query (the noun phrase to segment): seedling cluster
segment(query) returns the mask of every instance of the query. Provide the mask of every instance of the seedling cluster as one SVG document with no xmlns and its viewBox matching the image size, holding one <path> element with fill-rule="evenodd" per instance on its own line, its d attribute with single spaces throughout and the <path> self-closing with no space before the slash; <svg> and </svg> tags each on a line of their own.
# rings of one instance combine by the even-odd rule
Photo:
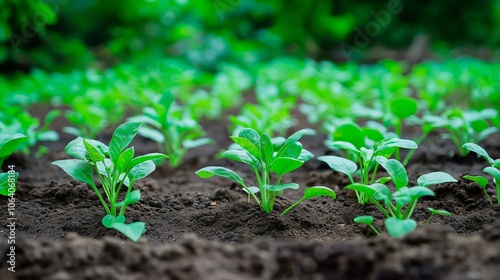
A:
<svg viewBox="0 0 500 280">
<path fill-rule="evenodd" d="M 454 61 L 442 64 L 423 63 L 408 69 L 404 63 L 386 61 L 372 65 L 338 64 L 281 58 L 262 65 L 258 64 L 246 68 L 235 64 L 221 64 L 215 71 L 195 69 L 188 63 L 177 59 L 159 60 L 156 67 L 147 70 L 130 65 L 121 65 L 104 71 L 90 70 L 67 73 L 47 73 L 36 69 L 30 76 L 17 76 L 12 84 L 5 83 L 0 94 L 5 101 L 0 111 L 0 164 L 4 172 L 7 158 L 17 152 L 42 157 L 48 150 L 46 141 L 56 141 L 63 133 L 78 137 L 66 146 L 65 152 L 75 159 L 64 159 L 53 162 L 73 178 L 89 185 L 101 203 L 105 213 L 102 223 L 105 227 L 115 229 L 133 240 L 138 240 L 145 230 L 145 222 L 126 223 L 125 215 L 127 207 L 140 201 L 141 193 L 133 184 L 155 171 L 156 166 L 168 161 L 170 168 L 182 168 L 183 160 L 191 149 L 204 149 L 216 143 L 205 135 L 203 124 L 215 121 L 227 122 L 223 129 L 234 143 L 219 154 L 225 163 L 229 160 L 248 165 L 250 172 L 244 176 L 224 166 L 210 166 L 199 169 L 196 173 L 201 178 L 220 176 L 238 183 L 249 199 L 256 203 L 264 213 L 271 214 L 283 193 L 300 188 L 288 175 L 309 161 L 319 160 L 349 179 L 347 186 L 338 186 L 353 191 L 362 210 L 368 204 L 374 205 L 383 217 L 386 231 L 392 236 L 400 237 L 415 229 L 419 221 L 412 219 L 420 201 L 434 195 L 431 185 L 457 182 L 450 175 L 439 171 L 426 174 L 410 174 L 418 178 L 417 183 L 410 183 L 406 168 L 411 165 L 415 151 L 436 135 L 452 143 L 457 148 L 449 151 L 450 156 L 464 157 L 471 151 L 486 159 L 485 177 L 478 174 L 463 176 L 479 185 L 491 204 L 488 188 L 495 186 L 499 205 L 500 201 L 500 159 L 494 159 L 478 144 L 500 130 L 498 84 L 490 77 L 497 67 L 480 61 Z M 300 141 L 303 137 L 315 135 L 312 129 L 302 129 L 290 135 L 292 128 L 310 126 L 325 135 L 328 154 L 312 155 Z M 336 192 L 325 186 L 304 187 L 303 198 L 280 210 L 283 216 L 308 199 L 320 196 L 336 198 Z M 158 144 L 158 149 L 149 154 L 136 156 L 134 146 L 129 147 L 136 134 Z M 364 215 L 356 218 L 354 222 L 365 224 L 378 234 L 382 232 L 374 217 Z M 46 104 L 49 109 L 35 117 L 20 109 L 40 104 Z M 436 215 L 451 215 L 445 209 L 431 209 L 427 224 Z M 51 126 L 57 118 L 67 124 L 59 131 L 52 130 Z M 5 173 L 0 173 L 0 194 L 5 194 Z M 108 129 L 116 127 L 108 146 L 99 140 L 110 138 Z M 310 123 L 304 125 L 298 116 L 300 111 Z M 249 90 L 255 93 L 255 97 L 247 95 Z"/>
</svg>

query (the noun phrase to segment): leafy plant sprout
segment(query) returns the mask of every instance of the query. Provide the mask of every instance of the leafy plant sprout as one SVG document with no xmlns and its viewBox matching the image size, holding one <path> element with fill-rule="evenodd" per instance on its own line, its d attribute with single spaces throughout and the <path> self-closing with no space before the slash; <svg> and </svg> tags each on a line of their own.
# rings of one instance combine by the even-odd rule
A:
<svg viewBox="0 0 500 280">
<path fill-rule="evenodd" d="M 414 141 L 410 140 L 395 138 L 391 138 L 389 139 L 384 139 L 376 143 L 373 149 L 367 149 L 363 147 L 359 149 L 349 142 L 339 141 L 327 141 L 326 145 L 331 148 L 349 151 L 356 155 L 359 166 L 359 179 L 361 184 L 368 185 L 375 183 L 375 178 L 377 170 L 379 166 L 379 162 L 374 160 L 380 156 L 386 158 L 390 157 L 396 148 L 416 149 L 417 145 Z M 344 158 L 336 156 L 321 156 L 317 159 L 326 163 L 327 163 L 332 170 L 346 174 L 349 178 L 351 184 L 355 184 L 354 175 L 358 170 L 358 166 L 354 161 Z M 370 200 L 364 193 L 354 189 L 359 203 L 363 205 Z"/>
<path fill-rule="evenodd" d="M 434 196 L 434 192 L 427 187 L 431 185 L 458 181 L 446 172 L 433 172 L 420 176 L 417 180 L 417 186 L 411 187 L 407 187 L 409 181 L 406 170 L 400 161 L 393 159 L 388 159 L 382 156 L 377 156 L 376 160 L 389 173 L 389 177 L 381 178 L 375 183 L 370 185 L 355 183 L 346 186 L 346 189 L 352 189 L 364 194 L 368 201 L 374 204 L 385 217 L 385 226 L 389 234 L 394 237 L 401 237 L 412 231 L 416 228 L 417 224 L 412 218 L 418 202 L 421 197 L 426 196 Z M 355 219 L 354 222 L 366 224 L 372 228 L 373 219 L 367 218 L 371 216 L 362 216 Z M 436 214 L 443 215 L 448 215 L 449 211 L 429 209 L 431 212 L 431 216 L 428 221 Z M 396 189 L 394 193 L 384 184 L 391 181 Z"/>
<path fill-rule="evenodd" d="M 308 129 L 302 129 L 293 134 L 282 143 L 273 143 L 268 134 L 260 134 L 255 130 L 248 128 L 244 128 L 235 136 L 230 137 L 237 145 L 233 146 L 222 154 L 222 157 L 247 164 L 251 167 L 257 181 L 257 187 L 253 186 L 248 186 L 240 176 L 233 171 L 225 167 L 213 166 L 206 167 L 196 171 L 196 174 L 202 178 L 209 178 L 216 175 L 230 179 L 238 183 L 249 196 L 252 197 L 264 212 L 269 213 L 273 210 L 276 197 L 282 194 L 285 189 L 298 189 L 299 185 L 295 183 L 282 183 L 281 181 L 284 175 L 295 170 L 301 166 L 308 160 L 314 157 L 310 152 L 303 148 L 299 140 L 305 135 L 311 135 L 315 131 Z M 330 189 L 323 186 L 316 186 L 305 189 L 303 198 L 296 202 L 281 213 L 282 216 L 304 201 L 313 197 L 322 196 L 329 196 L 335 199 L 337 195 Z M 273 184 L 271 174 L 275 174 L 277 178 Z M 260 198 L 255 194 L 260 193 Z"/>
<path fill-rule="evenodd" d="M 159 100 L 150 107 L 145 108 L 142 115 L 135 116 L 128 119 L 130 121 L 138 121 L 145 124 L 140 128 L 138 133 L 142 136 L 157 142 L 160 152 L 168 155 L 170 163 L 172 167 L 178 167 L 182 159 L 188 150 L 194 148 L 214 142 L 208 138 L 201 138 L 205 133 L 197 121 L 190 117 L 185 115 L 183 108 L 174 108 L 174 96 L 169 90 L 161 95 Z"/>
<path fill-rule="evenodd" d="M 500 159 L 495 159 L 491 158 L 485 149 L 478 145 L 474 143 L 467 143 L 463 145 L 463 148 L 473 152 L 482 157 L 486 159 L 490 166 L 483 169 L 483 173 L 484 172 L 493 176 L 493 182 L 496 186 L 497 202 L 500 206 Z M 481 188 L 485 194 L 490 204 L 494 204 L 491 199 L 487 192 L 486 188 L 488 183 L 488 179 L 482 176 L 473 176 L 467 175 L 462 178 L 472 181 L 476 182 Z"/>
<path fill-rule="evenodd" d="M 153 153 L 140 156 L 134 158 L 134 147 L 127 148 L 138 132 L 141 123 L 135 122 L 128 122 L 119 126 L 113 134 L 109 147 L 98 141 L 79 137 L 69 143 L 65 149 L 66 153 L 76 158 L 55 161 L 51 163 L 60 167 L 69 175 L 75 179 L 89 185 L 98 197 L 107 215 L 102 220 L 102 224 L 106 227 L 115 229 L 134 241 L 138 240 L 145 231 L 145 222 L 136 222 L 126 225 L 125 211 L 128 206 L 140 200 L 141 195 L 139 190 L 132 191 L 135 182 L 147 176 L 155 170 L 154 159 L 168 158 L 165 154 Z M 96 172 L 106 198 L 106 201 L 94 181 L 94 169 Z M 122 201 L 118 201 L 123 185 L 127 188 Z"/>
</svg>

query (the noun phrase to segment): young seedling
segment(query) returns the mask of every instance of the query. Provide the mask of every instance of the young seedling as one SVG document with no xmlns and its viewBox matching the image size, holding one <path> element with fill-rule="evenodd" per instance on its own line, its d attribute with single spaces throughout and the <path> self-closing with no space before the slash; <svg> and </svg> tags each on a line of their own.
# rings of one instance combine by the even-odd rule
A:
<svg viewBox="0 0 500 280">
<path fill-rule="evenodd" d="M 488 179 L 482 176 L 478 176 L 464 175 L 463 178 L 474 182 L 478 184 L 479 186 L 483 191 L 487 199 L 490 204 L 493 204 L 492 200 L 487 191 Z"/>
<path fill-rule="evenodd" d="M 384 139 L 376 143 L 373 149 L 367 149 L 363 147 L 359 149 L 352 144 L 347 142 L 341 141 L 327 142 L 326 145 L 332 148 L 350 151 L 356 155 L 359 166 L 359 171 L 360 183 L 366 185 L 373 184 L 379 164 L 375 159 L 380 156 L 386 158 L 390 157 L 396 148 L 416 149 L 417 145 L 414 141 L 396 138 L 389 139 Z M 346 174 L 350 178 L 351 184 L 355 183 L 353 176 L 358 170 L 357 164 L 351 160 L 335 156 L 322 156 L 317 159 L 326 163 L 327 163 L 332 170 Z M 369 201 L 370 199 L 364 195 L 364 193 L 354 189 L 359 203 L 363 205 Z M 371 180 L 370 177 L 370 171 L 371 175 Z"/>
<path fill-rule="evenodd" d="M 392 181 L 396 191 L 393 194 L 387 186 L 379 182 L 370 185 L 355 183 L 346 186 L 346 189 L 352 189 L 361 193 L 382 212 L 386 219 L 384 223 L 388 233 L 394 237 L 401 237 L 412 231 L 416 228 L 417 223 L 411 218 L 416 208 L 419 199 L 424 196 L 434 196 L 434 192 L 428 188 L 428 186 L 447 182 L 458 182 L 450 175 L 443 172 L 436 172 L 430 173 L 420 176 L 417 180 L 417 186 L 411 187 L 407 187 L 409 180 L 404 166 L 398 161 L 394 159 L 388 159 L 382 156 L 377 156 L 376 160 L 388 173 L 390 177 L 382 178 L 385 183 Z"/>
<path fill-rule="evenodd" d="M 428 209 L 431 213 L 430 217 L 427 220 L 425 224 L 426 225 L 428 225 L 433 217 L 436 215 L 440 215 L 448 217 L 451 217 L 452 215 L 451 213 L 445 210 L 439 209 L 441 210 L 437 210 L 432 208 L 428 208 Z"/>
<path fill-rule="evenodd" d="M 498 114 L 497 110 L 489 109 L 485 109 L 481 111 L 472 111 L 474 110 L 464 111 L 456 109 L 446 111 L 444 116 L 432 116 L 427 118 L 433 122 L 435 127 L 440 127 L 445 129 L 449 132 L 443 135 L 443 137 L 451 140 L 456 146 L 460 156 L 466 156 L 470 151 L 463 146 L 467 143 L 478 143 L 492 134 L 497 132 L 498 128 L 490 125 L 487 121 L 496 118 Z"/>
<path fill-rule="evenodd" d="M 474 143 L 467 143 L 463 145 L 464 149 L 474 152 L 480 156 L 486 159 L 490 166 L 483 169 L 484 172 L 493 176 L 493 182 L 496 187 L 497 198 L 497 202 L 500 206 L 500 159 L 495 159 L 491 158 L 485 149 Z M 489 180 L 482 176 L 473 176 L 467 175 L 463 178 L 476 182 L 482 188 L 489 202 L 492 204 L 492 201 L 488 194 L 486 189 L 488 181 Z"/>
<path fill-rule="evenodd" d="M 25 135 L 18 133 L 8 134 L 0 133 L 0 170 L 6 158 L 7 158 L 13 153 L 17 151 L 18 151 L 19 145 L 20 144 L 27 141 L 27 137 Z"/>
<path fill-rule="evenodd" d="M 144 108 L 142 115 L 129 118 L 128 121 L 139 121 L 146 124 L 139 129 L 139 134 L 144 137 L 151 139 L 158 143 L 160 152 L 168 155 L 171 166 L 178 167 L 182 159 L 188 150 L 197 147 L 212 143 L 212 139 L 206 138 L 199 138 L 205 134 L 201 127 L 195 120 L 188 116 L 186 116 L 181 108 L 174 108 L 174 96 L 170 91 L 166 91 L 161 97 L 158 102 L 153 103 L 152 107 Z"/>
<path fill-rule="evenodd" d="M 260 134 L 254 130 L 249 128 L 244 128 L 235 136 L 230 137 L 237 145 L 237 147 L 233 147 L 223 153 L 221 157 L 247 164 L 250 166 L 256 178 L 258 187 L 248 186 L 240 176 L 228 168 L 215 166 L 206 167 L 196 171 L 196 174 L 202 178 L 209 178 L 216 175 L 230 179 L 240 184 L 245 192 L 256 201 L 263 211 L 270 213 L 273 209 L 276 197 L 282 194 L 285 189 L 298 189 L 299 185 L 295 183 L 282 183 L 281 180 L 284 175 L 297 169 L 314 156 L 308 151 L 304 149 L 299 141 L 303 136 L 313 134 L 314 131 L 307 129 L 300 130 L 289 137 L 280 145 L 274 145 L 268 134 Z M 304 201 L 311 198 L 319 196 L 329 196 L 335 199 L 336 195 L 331 189 L 321 186 L 316 186 L 305 189 L 304 197 L 281 213 L 282 216 Z M 275 174 L 277 179 L 274 183 L 271 182 L 272 174 Z M 260 199 L 255 195 L 260 192 Z"/>
<path fill-rule="evenodd" d="M 152 153 L 140 156 L 134 158 L 134 147 L 126 148 L 137 134 L 141 124 L 136 122 L 128 122 L 119 126 L 113 134 L 109 147 L 98 141 L 79 137 L 69 143 L 65 149 L 66 153 L 77 159 L 58 160 L 51 163 L 61 168 L 69 175 L 75 179 L 89 185 L 96 194 L 101 202 L 107 215 L 101 221 L 106 228 L 114 228 L 132 240 L 137 241 L 145 231 L 145 223 L 137 222 L 126 224 L 125 211 L 128 206 L 140 200 L 140 190 L 132 190 L 135 182 L 147 176 L 155 170 L 154 160 L 168 157 L 159 153 Z M 96 172 L 107 200 L 106 201 L 94 181 L 94 169 Z M 119 202 L 120 191 L 125 184 L 127 188 L 123 200 Z"/>
<path fill-rule="evenodd" d="M 390 100 L 389 106 L 391 114 L 387 117 L 388 121 L 394 128 L 394 130 L 398 138 L 402 138 L 402 133 L 403 121 L 411 117 L 416 117 L 418 110 L 418 102 L 414 98 L 408 97 L 400 97 L 402 98 L 397 98 Z M 400 149 L 396 147 L 395 152 L 395 159 L 400 160 Z"/>
<path fill-rule="evenodd" d="M 30 148 L 34 146 L 41 141 L 57 141 L 59 137 L 58 133 L 49 129 L 49 125 L 56 117 L 60 115 L 60 110 L 52 110 L 45 116 L 43 127 L 40 123 L 39 119 L 31 116 L 27 111 L 19 111 L 16 109 L 9 110 L 10 108 L 4 111 L 0 111 L 0 131 L 5 134 L 15 134 L 19 133 L 26 136 L 26 140 L 16 144 L 16 151 L 20 151 L 26 154 L 30 154 Z M 47 147 L 39 145 L 39 149 L 35 154 L 36 157 L 40 156 L 48 151 Z"/>
<path fill-rule="evenodd" d="M 373 220 L 374 220 L 372 216 L 359 216 L 355 218 L 354 217 L 354 222 L 367 225 L 368 226 L 378 235 L 380 235 L 380 233 L 373 225 Z"/>
</svg>

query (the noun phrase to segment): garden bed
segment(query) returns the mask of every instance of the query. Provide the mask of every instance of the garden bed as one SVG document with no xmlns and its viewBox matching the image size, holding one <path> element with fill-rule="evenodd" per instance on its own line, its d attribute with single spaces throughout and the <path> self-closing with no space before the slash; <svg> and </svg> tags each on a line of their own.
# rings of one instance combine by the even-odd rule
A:
<svg viewBox="0 0 500 280">
<path fill-rule="evenodd" d="M 341 188 L 349 183 L 347 177 L 331 170 L 328 166 L 314 159 L 292 174 L 285 176 L 283 181 L 299 183 L 301 187 L 323 185 L 335 190 L 338 199 L 318 198 L 305 202 L 283 217 L 278 214 L 301 197 L 302 193 L 286 192 L 276 202 L 276 212 L 266 214 L 253 202 L 247 202 L 247 196 L 238 185 L 222 178 L 200 179 L 194 171 L 209 165 L 227 166 L 242 175 L 250 172 L 246 166 L 221 159 L 213 159 L 215 154 L 230 144 L 225 122 L 206 122 L 204 128 L 216 144 L 190 150 L 179 169 L 161 166 L 149 177 L 136 183 L 142 194 L 141 201 L 128 208 L 127 220 L 146 222 L 147 231 L 136 245 L 117 232 L 104 228 L 101 223 L 104 212 L 94 192 L 85 184 L 71 179 L 57 167 L 50 164 L 54 160 L 68 158 L 63 147 L 74 138 L 65 134 L 59 142 L 50 144 L 50 153 L 39 159 L 21 156 L 12 157 L 6 164 L 14 164 L 20 174 L 16 196 L 16 273 L 7 275 L 14 279 L 181 279 L 495 279 L 499 270 L 500 256 L 500 205 L 490 205 L 478 185 L 461 178 L 467 174 L 481 174 L 486 162 L 472 153 L 463 158 L 449 154 L 456 148 L 436 133 L 422 143 L 407 168 L 411 186 L 416 183 L 416 178 L 422 174 L 435 171 L 446 171 L 459 181 L 430 187 L 437 196 L 423 198 L 414 215 L 420 228 L 402 239 L 394 239 L 386 235 L 377 238 L 367 227 L 353 223 L 353 218 L 360 215 L 375 216 L 377 228 L 382 228 L 383 217 L 373 205 L 359 206 L 354 193 Z M 318 156 L 332 153 L 323 145 L 324 134 L 303 138 L 303 146 Z M 500 158 L 500 134 L 492 134 L 482 145 L 493 158 Z M 423 225 L 428 216 L 427 207 L 443 209 L 453 213 L 453 217 L 436 217 L 429 227 Z M 139 137 L 133 143 L 138 154 L 156 151 L 156 143 Z M 0 244 L 1 255 L 6 257 L 8 245 L 4 239 Z M 0 220 L 8 220 L 7 211 L 0 211 Z M 102 140 L 108 141 L 111 133 L 105 133 Z M 2 261 L 0 268 L 7 269 L 6 262 Z M 7 231 L 2 228 L 1 235 L 7 237 Z M 496 196 L 491 188 L 492 199 L 496 202 Z"/>
</svg>

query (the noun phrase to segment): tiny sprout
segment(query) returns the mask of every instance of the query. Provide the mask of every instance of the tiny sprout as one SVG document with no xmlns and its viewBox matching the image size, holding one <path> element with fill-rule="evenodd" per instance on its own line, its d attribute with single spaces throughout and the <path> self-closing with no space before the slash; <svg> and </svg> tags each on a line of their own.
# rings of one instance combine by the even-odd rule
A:
<svg viewBox="0 0 500 280">
<path fill-rule="evenodd" d="M 355 223 L 364 224 L 368 226 L 378 235 L 380 235 L 380 232 L 374 227 L 372 223 L 373 223 L 373 217 L 371 216 L 359 216 L 353 219 Z"/>
<path fill-rule="evenodd" d="M 428 209 L 431 213 L 430 217 L 428 219 L 425 224 L 426 225 L 428 225 L 433 217 L 435 216 L 433 215 L 440 215 L 450 217 L 453 215 L 451 213 L 445 210 L 440 209 L 438 210 L 432 208 L 428 208 Z"/>
</svg>

